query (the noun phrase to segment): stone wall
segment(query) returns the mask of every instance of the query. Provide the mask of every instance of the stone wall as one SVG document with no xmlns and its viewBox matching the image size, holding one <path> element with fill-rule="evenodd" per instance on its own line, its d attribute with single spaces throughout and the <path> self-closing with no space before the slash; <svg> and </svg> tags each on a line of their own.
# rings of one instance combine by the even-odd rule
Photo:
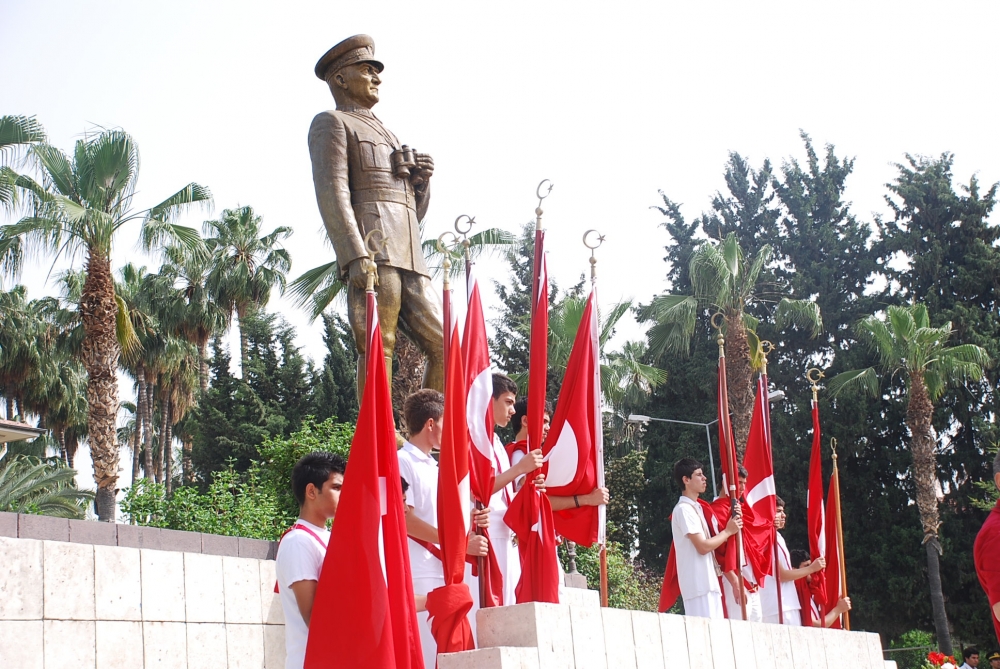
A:
<svg viewBox="0 0 1000 669">
<path fill-rule="evenodd" d="M 0 514 L 0 666 L 4 669 L 133 669 L 150 668 L 176 669 L 224 668 L 281 669 L 284 665 L 284 629 L 279 598 L 274 592 L 274 544 L 268 542 L 85 521 L 71 521 L 27 515 Z"/>
</svg>

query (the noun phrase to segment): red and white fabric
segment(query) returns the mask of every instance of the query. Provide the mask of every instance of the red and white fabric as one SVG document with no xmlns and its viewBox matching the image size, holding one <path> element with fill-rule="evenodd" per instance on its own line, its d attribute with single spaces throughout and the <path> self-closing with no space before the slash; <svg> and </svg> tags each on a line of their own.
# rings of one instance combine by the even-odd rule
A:
<svg viewBox="0 0 1000 669">
<path fill-rule="evenodd" d="M 812 400 L 813 438 L 810 461 L 809 478 L 807 490 L 807 530 L 811 560 L 827 557 L 826 548 L 826 518 L 822 477 L 821 436 L 818 401 Z M 810 586 L 814 599 L 826 605 L 826 570 L 813 574 Z"/>
<path fill-rule="evenodd" d="M 389 385 L 374 293 L 367 293 L 366 380 L 348 464 L 350 475 L 346 477 L 314 601 L 305 656 L 304 669 L 325 669 L 335 666 L 357 669 L 422 669 L 424 665 L 419 637 L 408 553 L 402 490 L 396 453 L 396 437 Z"/>
</svg>

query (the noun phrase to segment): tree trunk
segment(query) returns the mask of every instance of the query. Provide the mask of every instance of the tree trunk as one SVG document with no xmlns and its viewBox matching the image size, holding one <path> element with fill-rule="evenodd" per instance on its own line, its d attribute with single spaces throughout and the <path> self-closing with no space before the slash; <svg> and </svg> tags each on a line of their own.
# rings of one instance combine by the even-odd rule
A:
<svg viewBox="0 0 1000 669">
<path fill-rule="evenodd" d="M 249 310 L 247 306 L 241 306 L 237 305 L 238 324 L 240 340 L 241 372 L 241 379 L 246 379 L 246 367 L 248 359 L 248 340 L 244 325 L 244 321 Z"/>
<path fill-rule="evenodd" d="M 137 408 L 134 428 L 132 438 L 132 483 L 135 484 L 139 477 L 140 466 L 141 440 L 141 421 L 137 403 Z"/>
<path fill-rule="evenodd" d="M 726 324 L 725 347 L 729 404 L 734 437 L 738 459 L 742 462 L 749 433 L 755 395 L 749 345 L 745 326 L 742 319 L 742 313 L 737 312 L 726 316 Z"/>
<path fill-rule="evenodd" d="M 67 465 L 71 467 L 66 447 L 65 433 L 65 429 L 61 428 L 55 430 L 55 435 L 59 445 L 60 457 Z"/>
<path fill-rule="evenodd" d="M 153 384 L 150 380 L 146 382 L 144 409 L 145 407 L 144 424 L 144 478 L 153 480 L 155 476 L 153 462 Z"/>
<path fill-rule="evenodd" d="M 166 435 L 163 441 L 163 461 L 165 492 L 168 497 L 172 494 L 172 453 L 173 431 L 173 404 L 168 394 L 168 398 L 164 404 L 164 410 L 163 429 Z"/>
<path fill-rule="evenodd" d="M 6 399 L 6 419 L 11 421 L 15 421 L 14 406 L 14 401 L 12 396 L 8 396 Z"/>
<path fill-rule="evenodd" d="M 168 408 L 169 396 L 164 388 L 160 388 L 161 398 L 160 430 L 159 435 L 159 448 L 155 458 L 156 482 L 163 483 L 165 455 L 167 446 L 166 441 L 167 434 Z"/>
<path fill-rule="evenodd" d="M 199 361 L 199 382 L 202 397 L 207 392 L 208 388 L 209 368 L 207 356 L 207 340 L 198 341 Z"/>
<path fill-rule="evenodd" d="M 396 342 L 394 354 L 398 363 L 398 368 L 391 378 L 391 396 L 397 425 L 402 425 L 401 412 L 405 399 L 422 387 L 426 358 L 419 349 L 401 330 L 397 330 Z M 363 361 L 359 364 L 364 365 Z"/>
<path fill-rule="evenodd" d="M 182 456 L 183 478 L 184 483 L 189 484 L 194 482 L 194 475 L 192 461 L 192 452 L 193 444 L 190 436 L 184 435 L 182 438 Z"/>
<path fill-rule="evenodd" d="M 146 423 L 145 419 L 146 397 L 146 389 L 145 372 L 141 365 L 137 368 L 136 377 L 136 423 L 135 430 L 136 434 L 135 439 L 133 470 L 133 483 L 138 475 L 139 461 L 139 457 L 145 455 L 145 435 Z M 148 471 L 144 466 L 145 475 L 148 479 Z"/>
<path fill-rule="evenodd" d="M 79 443 L 79 436 L 76 430 L 74 428 L 66 438 L 66 455 L 67 463 L 70 468 L 74 468 L 75 464 L 75 455 L 78 449 Z"/>
<path fill-rule="evenodd" d="M 947 655 L 952 654 L 952 646 L 940 575 L 940 556 L 942 551 L 938 538 L 940 523 L 937 494 L 937 479 L 935 445 L 932 430 L 933 406 L 927 391 L 922 371 L 911 371 L 906 421 L 911 435 L 910 449 L 913 460 L 912 473 L 916 491 L 916 501 L 924 534 L 923 542 L 927 553 L 929 586 L 933 617 L 939 650 Z"/>
<path fill-rule="evenodd" d="M 80 302 L 80 312 L 84 330 L 81 357 L 88 374 L 87 392 L 88 408 L 88 435 L 97 490 L 96 507 L 99 520 L 114 523 L 116 512 L 115 494 L 118 477 L 119 454 L 116 436 L 116 422 L 118 407 L 117 371 L 120 354 L 116 333 L 117 308 L 110 259 L 89 247 L 85 281 Z"/>
</svg>

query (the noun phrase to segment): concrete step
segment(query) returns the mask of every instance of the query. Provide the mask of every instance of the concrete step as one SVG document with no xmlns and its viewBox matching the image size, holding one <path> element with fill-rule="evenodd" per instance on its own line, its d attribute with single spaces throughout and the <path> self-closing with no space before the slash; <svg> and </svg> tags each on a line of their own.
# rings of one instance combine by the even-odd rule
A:
<svg viewBox="0 0 1000 669">
<path fill-rule="evenodd" d="M 531 648 L 503 647 L 493 647 L 458 653 L 440 654 L 438 658 L 438 669 L 539 669 L 537 649 Z"/>
</svg>

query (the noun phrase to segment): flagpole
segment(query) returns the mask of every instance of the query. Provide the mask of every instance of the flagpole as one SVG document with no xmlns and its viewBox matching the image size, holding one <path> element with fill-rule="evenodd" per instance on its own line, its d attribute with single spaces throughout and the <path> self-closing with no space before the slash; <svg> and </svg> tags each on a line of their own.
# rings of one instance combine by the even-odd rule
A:
<svg viewBox="0 0 1000 669">
<path fill-rule="evenodd" d="M 476 219 L 464 214 L 456 218 L 453 226 L 461 239 L 449 231 L 443 234 L 452 234 L 456 239 L 457 244 L 462 244 L 465 263 L 465 272 L 467 287 L 471 269 L 470 243 L 468 239 L 468 235 Z M 486 559 L 481 556 L 476 556 L 476 563 L 478 574 L 479 601 L 481 608 L 487 608 L 488 594 L 488 588 L 486 576 Z M 480 511 L 486 507 L 480 500 L 475 499 L 475 510 Z M 474 524 L 474 533 L 480 536 L 484 534 L 484 529 Z M 446 261 L 449 266 L 450 262 Z"/>
<path fill-rule="evenodd" d="M 443 256 L 442 266 L 443 272 L 443 301 L 442 299 L 443 322 L 444 328 L 447 329 L 451 327 L 452 317 L 452 306 L 450 280 L 450 274 L 452 265 L 451 256 L 451 252 L 448 248 L 444 240 L 447 235 L 456 236 L 449 231 L 446 231 L 438 237 L 436 244 L 438 250 Z M 450 336 L 446 330 L 443 344 L 445 378 L 447 378 L 447 367 L 449 358 L 450 342 Z"/>
<path fill-rule="evenodd" d="M 721 369 L 720 379 L 719 402 L 723 402 L 725 408 L 724 415 L 720 411 L 720 427 L 725 438 L 726 462 L 727 474 L 726 479 L 732 511 L 738 501 L 737 492 L 738 476 L 735 459 L 731 425 L 729 421 L 728 398 L 728 388 L 725 369 L 725 340 L 722 334 L 722 323 L 716 324 L 716 317 L 721 316 L 721 312 L 717 312 L 711 319 L 711 324 L 719 332 L 716 339 L 719 350 L 719 365 Z M 735 535 L 736 545 L 741 614 L 743 620 L 747 620 L 745 587 L 740 560 L 743 553 L 742 530 Z"/>
<path fill-rule="evenodd" d="M 838 460 L 836 449 L 836 439 L 831 437 L 831 442 L 833 469 L 832 475 L 834 479 L 834 487 L 836 498 L 836 524 L 838 540 L 838 557 L 840 570 L 841 592 L 842 597 L 848 597 L 842 522 L 839 481 Z M 849 611 L 843 612 L 843 626 L 845 630 L 850 630 Z"/>
<path fill-rule="evenodd" d="M 600 581 L 601 607 L 608 607 L 608 575 L 606 529 L 606 507 L 602 505 L 599 508 L 599 522 L 598 535 L 600 543 Z M 590 229 L 583 234 L 583 244 L 592 251 L 590 256 L 592 292 L 596 290 L 596 267 L 597 261 L 595 251 L 605 242 L 605 237 L 596 230 Z M 599 487 L 605 487 L 605 480 L 603 446 L 597 454 L 597 483 Z M 599 398 L 601 391 L 599 363 L 595 367 L 595 372 L 598 376 L 596 391 Z M 597 235 L 596 242 L 587 242 L 592 232 Z M 597 421 L 603 421 L 602 412 L 598 410 Z M 598 337 L 598 348 L 596 354 L 600 360 L 600 342 Z M 597 429 L 600 436 L 603 427 Z"/>
</svg>

